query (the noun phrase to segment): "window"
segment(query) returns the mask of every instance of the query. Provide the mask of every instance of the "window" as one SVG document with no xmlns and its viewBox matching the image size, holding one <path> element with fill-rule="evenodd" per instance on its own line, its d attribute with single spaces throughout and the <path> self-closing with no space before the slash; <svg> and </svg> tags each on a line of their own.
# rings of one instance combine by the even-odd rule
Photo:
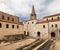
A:
<svg viewBox="0 0 60 50">
<path fill-rule="evenodd" d="M 53 27 L 53 25 L 50 26 Z"/>
<path fill-rule="evenodd" d="M 43 25 L 43 28 L 45 28 L 45 25 Z"/>
<path fill-rule="evenodd" d="M 0 27 L 1 29 L 2 25 L 0 22 Z"/>
<path fill-rule="evenodd" d="M 12 21 L 14 21 L 14 18 L 12 18 Z"/>
<path fill-rule="evenodd" d="M 17 30 L 19 27 L 19 25 L 17 25 Z"/>
<path fill-rule="evenodd" d="M 14 25 L 12 25 L 12 28 L 14 28 Z"/>
<path fill-rule="evenodd" d="M 57 24 L 55 24 L 55 27 L 57 27 Z"/>
<path fill-rule="evenodd" d="M 53 21 L 53 18 L 52 19 Z"/>
<path fill-rule="evenodd" d="M 30 15 L 33 16 L 33 14 Z"/>
<path fill-rule="evenodd" d="M 47 20 L 48 22 L 48 19 Z"/>
<path fill-rule="evenodd" d="M 6 28 L 9 28 L 9 26 L 10 25 L 6 24 Z"/>
<path fill-rule="evenodd" d="M 7 19 L 10 20 L 9 16 Z"/>
<path fill-rule="evenodd" d="M 4 19 L 4 15 L 2 15 L 2 19 Z"/>
<path fill-rule="evenodd" d="M 33 22 L 32 23 L 33 25 Z"/>
<path fill-rule="evenodd" d="M 29 25 L 29 22 L 28 23 Z"/>
<path fill-rule="evenodd" d="M 59 17 L 56 18 L 59 19 Z"/>
<path fill-rule="evenodd" d="M 60 29 L 59 32 L 60 34 Z"/>
</svg>

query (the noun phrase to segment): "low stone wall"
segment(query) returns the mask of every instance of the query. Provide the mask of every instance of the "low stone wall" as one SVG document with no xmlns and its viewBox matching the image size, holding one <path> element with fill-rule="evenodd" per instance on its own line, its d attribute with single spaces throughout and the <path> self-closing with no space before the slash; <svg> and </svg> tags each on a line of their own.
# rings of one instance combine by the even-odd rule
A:
<svg viewBox="0 0 60 50">
<path fill-rule="evenodd" d="M 33 42 L 29 44 L 16 49 L 17 50 L 31 50 L 31 48 L 36 46 L 36 45 L 40 43 L 40 39 L 38 39 Z"/>
<path fill-rule="evenodd" d="M 49 50 L 51 45 L 52 45 L 53 40 L 52 42 L 52 40 L 48 40 L 46 41 L 42 44 L 40 46 L 37 50 Z"/>
</svg>

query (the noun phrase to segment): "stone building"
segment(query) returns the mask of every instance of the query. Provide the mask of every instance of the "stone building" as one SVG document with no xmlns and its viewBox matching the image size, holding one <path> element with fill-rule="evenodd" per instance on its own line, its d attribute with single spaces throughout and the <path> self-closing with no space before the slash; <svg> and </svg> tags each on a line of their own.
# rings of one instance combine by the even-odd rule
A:
<svg viewBox="0 0 60 50">
<path fill-rule="evenodd" d="M 0 11 L 0 39 L 8 39 L 6 38 L 11 39 L 13 39 L 20 38 L 20 34 L 23 34 L 23 23 L 21 22 L 19 22 L 19 17 L 5 13 Z"/>
<path fill-rule="evenodd" d="M 12 15 L 2 12 L 0 12 L 0 39 L 4 39 L 2 38 L 7 39 L 14 39 L 12 40 L 16 39 L 19 39 L 20 38 L 22 34 L 34 37 L 42 39 L 52 38 L 56 39 L 60 39 L 60 14 L 56 14 L 44 17 L 40 20 L 37 19 L 36 14 L 34 7 L 33 5 L 32 10 L 32 11 L 30 15 L 30 20 L 28 20 L 25 22 L 24 23 L 20 22 L 19 23 L 19 18 L 16 16 Z"/>
<path fill-rule="evenodd" d="M 32 8 L 32 11 L 30 15 L 30 20 L 26 21 L 24 24 L 24 34 L 28 35 L 26 34 L 30 35 L 28 36 L 39 37 L 41 39 L 45 39 L 49 38 L 60 39 L 60 14 L 56 14 L 44 17 L 40 20 L 37 19 L 35 10 L 34 9 L 34 5 Z"/>
</svg>

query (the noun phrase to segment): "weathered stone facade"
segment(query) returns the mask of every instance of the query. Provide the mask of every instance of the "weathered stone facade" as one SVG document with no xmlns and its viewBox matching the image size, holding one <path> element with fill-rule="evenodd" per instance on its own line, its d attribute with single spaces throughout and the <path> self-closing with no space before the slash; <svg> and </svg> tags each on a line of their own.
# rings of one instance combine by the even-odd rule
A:
<svg viewBox="0 0 60 50">
<path fill-rule="evenodd" d="M 14 38 L 15 37 L 16 39 L 16 36 L 19 37 L 21 33 L 22 35 L 23 33 L 23 23 L 21 22 L 19 22 L 19 18 L 16 16 L 12 15 L 2 12 L 0 12 L 0 39 L 5 39 L 6 36 L 8 39 L 9 34 L 10 36 L 10 37 Z"/>
<path fill-rule="evenodd" d="M 33 36 L 33 37 L 40 37 L 40 39 L 54 38 L 54 39 L 60 39 L 60 14 L 54 14 L 54 15 L 47 16 L 42 18 L 41 20 L 37 20 L 35 15 L 34 15 L 34 13 L 36 14 L 34 10 L 34 8 L 32 8 L 33 10 L 32 11 L 33 13 L 30 14 L 33 14 L 33 16 L 30 16 L 30 20 L 29 20 L 25 22 L 24 27 L 26 27 L 24 28 L 24 31 L 26 31 L 26 34 L 27 34 L 27 32 L 29 32 L 29 36 Z M 31 19 L 31 17 L 35 19 Z M 34 12 L 33 11 L 34 11 Z"/>
<path fill-rule="evenodd" d="M 18 38 L 19 39 L 20 38 L 20 34 L 28 35 L 31 36 L 36 37 L 42 39 L 52 38 L 56 39 L 60 39 L 60 14 L 56 14 L 44 17 L 40 20 L 37 20 L 36 15 L 34 8 L 34 7 L 33 5 L 32 11 L 30 16 L 30 20 L 28 20 L 25 22 L 24 23 L 20 22 L 19 23 L 19 18 L 16 16 L 11 15 L 6 13 L 0 12 L 0 39 L 3 39 L 5 37 L 9 37 L 7 36 L 12 37 L 8 39 L 14 38 L 12 39 Z"/>
</svg>

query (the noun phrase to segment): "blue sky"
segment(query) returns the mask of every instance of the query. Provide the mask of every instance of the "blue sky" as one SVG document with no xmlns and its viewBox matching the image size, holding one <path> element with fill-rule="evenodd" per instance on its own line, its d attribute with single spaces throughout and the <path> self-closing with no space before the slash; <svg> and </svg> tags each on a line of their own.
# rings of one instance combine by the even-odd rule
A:
<svg viewBox="0 0 60 50">
<path fill-rule="evenodd" d="M 23 22 L 29 19 L 32 8 L 32 5 L 34 5 L 37 16 L 37 19 L 40 19 L 45 16 L 53 14 L 60 13 L 60 0 L 0 0 L 0 11 L 1 11 L 11 14 L 15 15 L 19 17 L 20 17 L 20 21 L 24 21 Z"/>
</svg>

